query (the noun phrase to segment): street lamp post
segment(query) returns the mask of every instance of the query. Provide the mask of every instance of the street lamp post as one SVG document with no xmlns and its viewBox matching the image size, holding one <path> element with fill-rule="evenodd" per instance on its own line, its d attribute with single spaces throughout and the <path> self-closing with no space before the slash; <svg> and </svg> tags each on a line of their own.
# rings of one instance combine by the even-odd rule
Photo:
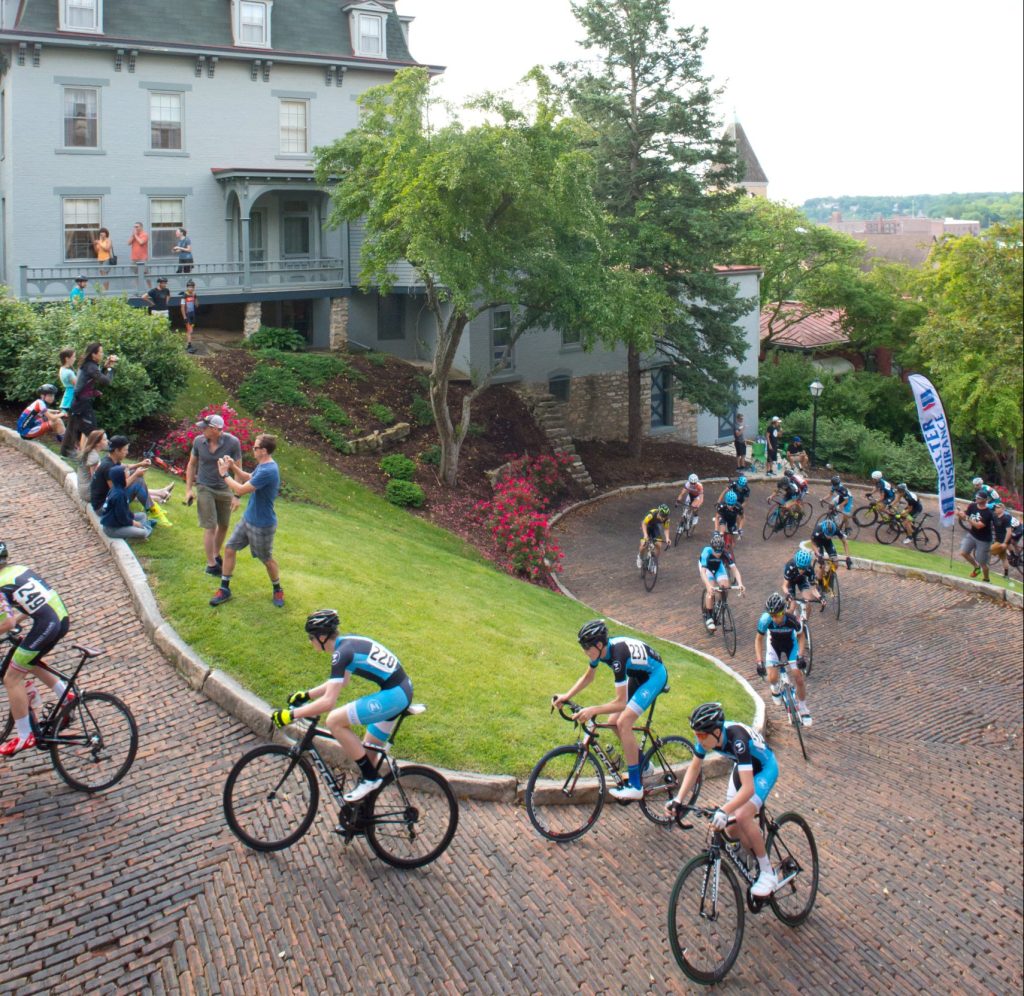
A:
<svg viewBox="0 0 1024 996">
<path fill-rule="evenodd" d="M 813 400 L 812 425 L 811 455 L 810 453 L 811 466 L 813 467 L 816 461 L 816 436 L 817 414 L 817 402 L 824 389 L 824 385 L 816 379 L 808 386 Z"/>
</svg>

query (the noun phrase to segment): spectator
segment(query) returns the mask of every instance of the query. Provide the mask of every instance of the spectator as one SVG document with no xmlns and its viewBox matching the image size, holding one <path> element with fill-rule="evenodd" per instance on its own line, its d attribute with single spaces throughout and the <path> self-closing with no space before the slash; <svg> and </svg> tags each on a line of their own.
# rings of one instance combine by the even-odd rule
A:
<svg viewBox="0 0 1024 996">
<path fill-rule="evenodd" d="M 778 456 L 781 428 L 781 420 L 778 416 L 774 416 L 771 420 L 768 428 L 766 432 L 766 474 L 771 477 L 775 472 Z"/>
<path fill-rule="evenodd" d="M 104 429 L 96 429 L 89 434 L 79 451 L 76 472 L 78 490 L 79 496 L 83 503 L 90 504 L 90 499 L 92 478 L 102 458 L 101 454 L 109 450 L 109 441 Z"/>
<path fill-rule="evenodd" d="M 239 499 L 233 495 L 218 470 L 218 459 L 228 457 L 241 464 L 241 450 L 239 440 L 231 434 L 224 432 L 224 420 L 220 415 L 212 414 L 199 421 L 195 426 L 203 431 L 194 441 L 186 472 L 185 500 L 189 505 L 196 497 L 199 525 L 204 531 L 204 546 L 206 557 L 206 574 L 221 578 L 223 561 L 221 554 L 230 521 L 231 512 L 239 507 Z"/>
<path fill-rule="evenodd" d="M 84 304 L 85 300 L 85 293 L 88 279 L 85 275 L 81 275 L 75 278 L 75 285 L 70 292 L 69 297 L 70 302 L 73 307 Z"/>
<path fill-rule="evenodd" d="M 993 543 L 990 550 L 991 557 L 995 558 L 997 564 L 1003 563 L 1004 576 L 1008 575 L 1009 566 L 1007 558 L 1007 552 L 1012 542 L 1014 530 L 1018 529 L 1022 523 L 1007 511 L 1004 503 L 1000 500 L 993 503 Z"/>
<path fill-rule="evenodd" d="M 226 544 L 220 586 L 210 602 L 210 606 L 217 606 L 231 598 L 230 584 L 238 551 L 250 546 L 252 556 L 263 563 L 273 587 L 272 600 L 276 607 L 284 607 L 284 595 L 280 583 L 279 567 L 273 556 L 273 540 L 277 525 L 274 503 L 280 487 L 279 467 L 271 457 L 276 447 L 276 436 L 261 433 L 254 442 L 253 452 L 258 464 L 252 475 L 244 471 L 238 462 L 223 456 L 218 461 L 218 471 L 229 489 L 237 496 L 250 495 L 245 511 Z"/>
<path fill-rule="evenodd" d="M 169 319 L 169 301 L 171 294 L 167 286 L 168 278 L 160 275 L 157 279 L 155 288 L 150 288 L 142 297 L 149 307 L 149 313 Z"/>
<path fill-rule="evenodd" d="M 191 240 L 187 234 L 187 230 L 183 228 L 175 229 L 176 242 L 172 247 L 172 251 L 177 257 L 178 261 L 177 274 L 187 274 L 191 272 L 194 260 Z"/>
<path fill-rule="evenodd" d="M 130 249 L 131 260 L 133 264 L 144 263 L 148 262 L 148 246 L 149 238 L 141 221 L 137 221 L 134 225 L 128 242 Z M 146 277 L 147 288 L 149 286 L 148 271 L 144 266 L 143 272 Z"/>
<path fill-rule="evenodd" d="M 173 483 L 164 489 L 149 490 L 143 476 L 151 465 L 151 461 L 146 459 L 138 463 L 122 466 L 126 473 L 124 485 L 128 501 L 137 500 L 146 512 L 146 518 L 152 518 L 166 526 L 170 526 L 171 522 L 156 501 L 166 502 L 173 488 Z M 98 513 L 102 510 L 112 486 L 112 473 L 115 468 L 121 466 L 129 451 L 129 439 L 122 435 L 116 435 L 109 440 L 109 454 L 99 462 L 92 475 L 89 500 L 93 509 Z"/>
<path fill-rule="evenodd" d="M 744 421 L 744 416 L 738 413 L 735 420 L 734 437 L 734 442 L 736 458 L 736 468 L 742 471 L 746 466 L 746 461 L 747 445 L 745 436 Z"/>
<path fill-rule="evenodd" d="M 37 390 L 38 398 L 24 409 L 17 421 L 16 428 L 21 438 L 31 440 L 38 439 L 49 432 L 53 432 L 57 440 L 62 441 L 65 436 L 65 426 L 58 409 L 51 409 L 50 406 L 54 404 L 57 388 L 51 384 L 44 384 Z"/>
<path fill-rule="evenodd" d="M 97 237 L 93 242 L 93 248 L 99 264 L 99 274 L 105 278 L 109 273 L 109 268 L 113 253 L 109 230 L 104 227 L 100 227 Z M 109 281 L 104 281 L 104 289 L 109 291 Z"/>
<path fill-rule="evenodd" d="M 973 567 L 970 577 L 975 578 L 981 572 L 984 582 L 990 582 L 989 565 L 991 545 L 993 540 L 993 525 L 994 515 L 992 509 L 988 507 L 988 494 L 979 490 L 974 501 L 964 510 L 958 508 L 955 515 L 967 524 L 969 531 L 962 541 L 960 554 Z"/>
<path fill-rule="evenodd" d="M 60 384 L 64 387 L 64 391 L 61 402 L 62 413 L 66 416 L 70 414 L 70 410 L 74 395 L 74 389 L 77 377 L 74 367 L 76 356 L 75 350 L 70 347 L 66 347 L 60 351 L 59 356 L 61 365 L 59 371 Z"/>
<path fill-rule="evenodd" d="M 100 523 L 106 535 L 115 538 L 130 539 L 135 538 L 148 539 L 155 525 L 155 520 L 149 520 L 144 512 L 132 513 L 129 506 L 130 501 L 126 485 L 126 473 L 124 467 L 117 465 L 112 468 L 110 474 L 110 489 L 100 512 Z"/>
<path fill-rule="evenodd" d="M 111 384 L 118 359 L 114 353 L 104 360 L 103 348 L 100 342 L 92 342 L 86 346 L 78 373 L 68 426 L 61 448 L 61 456 L 66 457 L 81 445 L 80 437 L 86 436 L 96 427 L 93 403 L 102 393 L 100 389 Z"/>
<path fill-rule="evenodd" d="M 801 436 L 794 436 L 787 448 L 787 457 L 793 469 L 805 473 L 809 471 L 810 463 L 809 456 L 803 446 Z"/>
<path fill-rule="evenodd" d="M 186 285 L 186 290 L 181 300 L 180 307 L 183 320 L 185 324 L 187 341 L 185 350 L 189 353 L 195 352 L 192 342 L 192 335 L 195 325 L 198 307 L 198 298 L 196 294 L 194 280 L 189 280 Z"/>
</svg>

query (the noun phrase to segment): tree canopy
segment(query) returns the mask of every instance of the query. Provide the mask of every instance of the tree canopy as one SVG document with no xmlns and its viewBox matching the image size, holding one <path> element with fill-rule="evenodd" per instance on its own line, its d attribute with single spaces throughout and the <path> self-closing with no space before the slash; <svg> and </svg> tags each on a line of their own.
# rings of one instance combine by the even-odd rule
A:
<svg viewBox="0 0 1024 996">
<path fill-rule="evenodd" d="M 1024 216 L 1024 195 L 1020 192 L 990 192 L 986 193 L 962 193 L 872 196 L 854 195 L 814 198 L 804 202 L 803 210 L 812 221 L 821 222 L 829 220 L 833 211 L 839 211 L 846 220 L 896 215 L 921 215 L 937 219 L 952 217 L 979 221 L 983 229 L 993 224 L 1008 224 Z"/>
</svg>

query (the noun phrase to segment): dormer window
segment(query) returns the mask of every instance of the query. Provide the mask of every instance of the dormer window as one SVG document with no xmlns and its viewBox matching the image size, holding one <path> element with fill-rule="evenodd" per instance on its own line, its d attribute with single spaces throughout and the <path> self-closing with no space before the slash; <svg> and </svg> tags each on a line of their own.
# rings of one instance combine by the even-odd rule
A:
<svg viewBox="0 0 1024 996">
<path fill-rule="evenodd" d="M 366 2 L 352 5 L 344 8 L 350 15 L 350 28 L 354 55 L 378 58 L 386 58 L 386 24 L 389 8 L 370 0 Z"/>
<path fill-rule="evenodd" d="M 273 0 L 233 0 L 233 32 L 236 45 L 246 47 L 269 48 L 271 43 L 270 23 Z"/>
<path fill-rule="evenodd" d="M 102 0 L 60 0 L 59 8 L 60 12 L 60 30 L 67 31 L 100 33 L 102 29 Z"/>
</svg>

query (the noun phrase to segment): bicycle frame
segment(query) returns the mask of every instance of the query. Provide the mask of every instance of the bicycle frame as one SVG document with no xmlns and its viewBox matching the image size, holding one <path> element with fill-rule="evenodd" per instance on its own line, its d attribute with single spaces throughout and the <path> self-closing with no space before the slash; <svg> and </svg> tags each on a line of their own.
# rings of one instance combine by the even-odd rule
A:
<svg viewBox="0 0 1024 996">
<path fill-rule="evenodd" d="M 593 752 L 597 756 L 607 772 L 615 778 L 619 788 L 627 781 L 616 762 L 600 744 L 598 730 L 607 730 L 618 731 L 613 723 L 599 723 L 592 720 L 587 724 L 583 724 L 578 743 L 583 747 L 582 758 Z M 639 741 L 639 757 L 644 758 L 649 741 L 657 742 L 658 738 L 652 727 L 654 711 L 657 703 L 657 697 L 646 712 L 646 722 L 641 726 L 632 726 L 632 732 L 643 734 Z M 568 717 L 563 710 L 566 706 L 574 713 L 580 709 L 575 703 L 567 702 L 558 710 L 563 717 L 571 720 L 571 713 Z M 576 768 L 578 778 L 578 773 L 582 766 Z"/>
</svg>

